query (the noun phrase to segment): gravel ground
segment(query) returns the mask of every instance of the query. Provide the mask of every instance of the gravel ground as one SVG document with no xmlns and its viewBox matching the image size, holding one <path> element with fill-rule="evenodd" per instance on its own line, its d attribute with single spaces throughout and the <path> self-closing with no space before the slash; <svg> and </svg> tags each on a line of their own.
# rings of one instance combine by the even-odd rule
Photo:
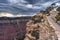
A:
<svg viewBox="0 0 60 40">
<path fill-rule="evenodd" d="M 60 40 L 60 32 L 56 31 L 56 32 L 58 39 L 59 40 Z"/>
</svg>

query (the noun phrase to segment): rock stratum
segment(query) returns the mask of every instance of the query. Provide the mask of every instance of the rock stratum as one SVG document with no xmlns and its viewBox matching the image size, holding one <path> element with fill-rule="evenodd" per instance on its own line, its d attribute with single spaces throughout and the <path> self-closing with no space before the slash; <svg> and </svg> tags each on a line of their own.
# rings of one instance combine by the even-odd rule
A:
<svg viewBox="0 0 60 40">
<path fill-rule="evenodd" d="M 57 35 L 55 31 L 57 31 L 52 27 L 51 27 L 47 19 L 47 16 L 46 15 L 42 13 L 39 13 L 37 14 L 31 18 L 31 21 L 30 19 L 28 23 L 27 21 L 26 28 L 26 32 L 25 39 L 23 40 L 58 40 L 58 39 Z"/>
<path fill-rule="evenodd" d="M 23 16 L 25 17 L 21 16 L 23 17 L 0 17 L 0 40 L 16 40 L 14 39 L 19 40 L 17 39 L 22 40 L 24 38 L 26 31 L 26 24 L 30 19 L 32 17 L 28 16 Z M 19 39 L 19 37 L 20 37 L 20 38 Z"/>
</svg>

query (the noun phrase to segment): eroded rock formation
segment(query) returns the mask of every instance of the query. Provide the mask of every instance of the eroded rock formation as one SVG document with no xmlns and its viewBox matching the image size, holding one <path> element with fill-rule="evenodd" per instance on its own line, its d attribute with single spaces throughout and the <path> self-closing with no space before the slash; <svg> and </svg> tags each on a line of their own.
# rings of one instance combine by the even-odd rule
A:
<svg viewBox="0 0 60 40">
<path fill-rule="evenodd" d="M 58 40 L 58 38 L 55 32 L 55 29 L 52 27 L 50 25 L 47 19 L 45 14 L 41 13 L 39 13 L 37 14 L 31 18 L 31 21 L 30 19 L 28 23 L 27 21 L 26 27 L 27 25 L 26 31 L 26 35 L 24 36 L 26 36 L 24 40 Z"/>
</svg>

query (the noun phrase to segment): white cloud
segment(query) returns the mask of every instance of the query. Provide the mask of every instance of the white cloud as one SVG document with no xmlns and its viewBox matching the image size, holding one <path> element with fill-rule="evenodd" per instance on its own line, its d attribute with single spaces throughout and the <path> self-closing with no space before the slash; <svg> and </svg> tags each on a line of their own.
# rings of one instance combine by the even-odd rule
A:
<svg viewBox="0 0 60 40">
<path fill-rule="evenodd" d="M 57 6 L 60 6 L 60 3 L 56 3 Z"/>
<path fill-rule="evenodd" d="M 31 5 L 33 4 L 26 4 L 26 5 L 22 3 L 29 3 L 27 1 L 23 0 L 9 0 L 7 1 L 11 3 L 10 4 L 14 5 L 15 3 L 16 5 L 22 7 L 20 6 L 24 7 L 34 9 L 40 9 L 42 7 Z"/>
<path fill-rule="evenodd" d="M 25 4 L 21 5 L 23 4 L 18 4 L 21 6 L 32 9 L 40 9 L 42 7 L 40 6 L 35 6 L 31 4 L 23 5 Z"/>
<path fill-rule="evenodd" d="M 18 0 L 23 3 L 27 3 L 27 1 L 23 0 Z"/>
<path fill-rule="evenodd" d="M 25 15 L 19 14 L 14 17 L 17 17 L 28 16 L 34 16 L 32 15 Z"/>
<path fill-rule="evenodd" d="M 8 0 L 8 2 L 13 3 L 17 3 L 19 1 L 15 0 Z"/>
<path fill-rule="evenodd" d="M 51 0 L 47 2 L 41 3 L 40 2 L 40 1 L 35 4 L 29 4 L 28 1 L 22 0 L 8 0 L 8 3 L 9 1 L 12 5 L 13 3 L 13 6 L 18 7 L 19 9 L 22 8 L 20 9 L 29 11 L 29 9 L 33 10 L 37 10 L 35 12 L 42 9 L 42 10 L 49 6 L 54 2 L 60 1 L 58 0 L 52 0 L 54 1 Z M 57 5 L 60 5 L 58 2 Z M 16 16 L 20 16 L 22 15 L 18 15 Z M 44 0 L 44 1 L 45 1 L 46 0 Z M 25 4 L 26 3 L 28 4 Z M 17 5 L 18 6 L 16 6 L 16 5 Z M 32 12 L 32 11 L 31 10 L 31 12 Z M 22 13 L 23 15 L 23 12 Z M 27 12 L 26 11 L 26 13 L 27 13 Z"/>
<path fill-rule="evenodd" d="M 29 4 L 28 3 L 25 7 L 29 8 L 33 8 L 33 5 Z"/>
<path fill-rule="evenodd" d="M 15 15 L 8 13 L 0 13 L 0 17 L 4 16 L 5 17 L 13 17 Z"/>
<path fill-rule="evenodd" d="M 13 4 L 20 3 L 18 4 L 23 3 L 27 3 L 27 1 L 23 0 L 6 0 L 11 4 Z"/>
<path fill-rule="evenodd" d="M 1 14 L 0 12 L 0 17 L 17 17 L 28 16 L 33 16 L 35 14 L 31 15 L 25 15 L 20 13 L 20 14 L 15 15 L 11 13 L 2 12 Z"/>
</svg>

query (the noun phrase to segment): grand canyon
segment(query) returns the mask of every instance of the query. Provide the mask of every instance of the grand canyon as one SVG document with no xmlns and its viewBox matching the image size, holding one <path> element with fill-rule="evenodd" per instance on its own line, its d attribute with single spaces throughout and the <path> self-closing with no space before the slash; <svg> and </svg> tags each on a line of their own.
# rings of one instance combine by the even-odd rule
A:
<svg viewBox="0 0 60 40">
<path fill-rule="evenodd" d="M 25 31 L 26 27 L 26 22 L 28 22 L 28 20 L 32 17 L 0 17 L 0 40 L 14 40 L 14 38 L 17 38 L 15 37 L 20 36 L 20 38 L 23 38 L 25 36 L 26 30 Z"/>
</svg>

